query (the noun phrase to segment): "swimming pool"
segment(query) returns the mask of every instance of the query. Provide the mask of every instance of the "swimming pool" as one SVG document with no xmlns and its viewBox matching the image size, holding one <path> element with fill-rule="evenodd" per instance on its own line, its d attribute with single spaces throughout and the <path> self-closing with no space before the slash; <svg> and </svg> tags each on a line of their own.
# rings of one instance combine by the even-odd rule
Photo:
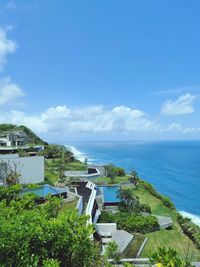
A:
<svg viewBox="0 0 200 267">
<path fill-rule="evenodd" d="M 67 195 L 66 189 L 56 187 L 48 185 L 49 184 L 44 184 L 46 185 L 42 185 L 36 188 L 32 188 L 30 189 L 28 188 L 22 189 L 21 194 L 22 195 L 29 193 L 34 193 L 38 196 L 42 198 L 43 196 L 43 198 L 50 194 L 51 195 L 55 195 L 53 196 L 59 195 L 63 195 L 63 197 L 66 193 Z"/>
<path fill-rule="evenodd" d="M 115 204 L 119 203 L 119 197 L 118 199 L 117 195 L 119 188 L 119 186 L 99 186 L 98 188 L 102 191 L 104 199 L 104 204 L 107 205 L 111 204 Z"/>
</svg>

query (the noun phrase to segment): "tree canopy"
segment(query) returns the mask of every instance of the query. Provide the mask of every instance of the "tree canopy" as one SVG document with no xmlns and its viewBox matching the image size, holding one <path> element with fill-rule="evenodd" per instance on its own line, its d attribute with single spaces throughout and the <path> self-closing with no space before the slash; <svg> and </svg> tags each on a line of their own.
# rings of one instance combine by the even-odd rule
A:
<svg viewBox="0 0 200 267">
<path fill-rule="evenodd" d="M 48 198 L 44 204 L 40 205 L 35 205 L 36 196 L 32 194 L 22 196 L 18 195 L 20 187 L 14 186 L 9 188 L 0 187 L 0 195 L 1 199 L 0 206 L 0 266 L 55 266 L 88 267 L 96 265 L 97 267 L 100 258 L 98 245 L 90 238 L 93 232 L 93 225 L 87 225 L 87 216 L 79 216 L 76 210 L 67 210 L 63 212 L 59 212 L 62 203 L 60 198 Z"/>
</svg>

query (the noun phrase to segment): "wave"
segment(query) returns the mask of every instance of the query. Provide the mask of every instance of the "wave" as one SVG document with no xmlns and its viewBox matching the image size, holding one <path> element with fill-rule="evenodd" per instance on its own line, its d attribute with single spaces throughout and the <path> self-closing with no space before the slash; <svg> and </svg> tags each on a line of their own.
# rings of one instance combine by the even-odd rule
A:
<svg viewBox="0 0 200 267">
<path fill-rule="evenodd" d="M 82 162 L 84 162 L 87 157 L 88 156 L 84 153 L 78 150 L 78 149 L 71 145 L 65 145 L 66 148 L 74 154 L 75 158 L 81 161 Z"/>
<path fill-rule="evenodd" d="M 91 163 L 97 161 L 94 159 L 88 158 L 87 154 L 78 150 L 77 148 L 71 145 L 65 145 L 66 148 L 73 153 L 76 159 L 82 162 L 86 162 L 85 161 L 86 158 L 88 162 Z"/>
<path fill-rule="evenodd" d="M 179 211 L 180 214 L 184 217 L 186 217 L 192 220 L 192 222 L 198 225 L 199 227 L 200 225 L 200 216 L 193 214 L 192 214 L 188 212 L 183 211 Z"/>
</svg>

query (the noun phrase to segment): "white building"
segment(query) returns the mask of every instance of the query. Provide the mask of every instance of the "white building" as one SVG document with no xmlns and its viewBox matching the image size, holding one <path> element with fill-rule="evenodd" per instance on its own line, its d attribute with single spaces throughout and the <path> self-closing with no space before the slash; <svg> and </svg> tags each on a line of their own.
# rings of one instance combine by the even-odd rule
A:
<svg viewBox="0 0 200 267">
<path fill-rule="evenodd" d="M 13 171 L 16 167 L 16 172 L 20 174 L 20 175 L 19 179 L 21 184 L 36 183 L 44 182 L 44 157 L 42 156 L 26 157 L 21 157 L 20 158 L 18 154 L 8 154 L 4 155 L 0 155 L 0 182 L 2 183 L 5 181 L 6 175 L 10 167 Z"/>
</svg>

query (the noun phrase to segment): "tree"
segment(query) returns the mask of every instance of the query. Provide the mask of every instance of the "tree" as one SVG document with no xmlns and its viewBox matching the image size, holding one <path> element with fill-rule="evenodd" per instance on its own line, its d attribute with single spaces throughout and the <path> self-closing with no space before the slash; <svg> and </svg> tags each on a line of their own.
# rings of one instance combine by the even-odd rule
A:
<svg viewBox="0 0 200 267">
<path fill-rule="evenodd" d="M 116 243 L 117 242 L 112 241 L 107 244 L 105 253 L 106 255 L 109 259 L 113 259 L 114 261 L 118 263 L 120 260 L 120 253 L 118 251 L 118 247 Z"/>
<path fill-rule="evenodd" d="M 87 215 L 79 216 L 76 210 L 68 210 L 60 212 L 57 208 L 59 207 L 58 199 L 49 199 L 42 205 L 35 205 L 34 199 L 30 196 L 26 194 L 26 198 L 22 196 L 15 200 L 6 201 L 6 198 L 0 202 L 0 216 L 1 220 L 0 227 L 0 266 L 39 266 L 56 267 L 60 266 L 83 267 L 88 267 L 99 266 L 101 259 L 99 252 L 99 246 L 91 238 L 93 231 L 93 225 L 87 225 Z M 58 212 L 53 212 L 55 208 Z"/>
<path fill-rule="evenodd" d="M 111 180 L 112 185 L 114 182 L 115 177 L 117 174 L 115 168 L 115 166 L 111 164 L 105 166 L 106 172 L 106 176 L 110 178 Z"/>
<path fill-rule="evenodd" d="M 121 207 L 129 212 L 137 212 L 138 210 L 139 201 L 138 197 L 134 195 L 133 190 L 130 188 L 120 188 L 120 190 L 118 192 L 118 197 L 120 200 Z"/>
<path fill-rule="evenodd" d="M 129 181 L 134 184 L 137 185 L 139 181 L 139 177 L 137 172 L 134 168 L 130 173 Z"/>
</svg>

